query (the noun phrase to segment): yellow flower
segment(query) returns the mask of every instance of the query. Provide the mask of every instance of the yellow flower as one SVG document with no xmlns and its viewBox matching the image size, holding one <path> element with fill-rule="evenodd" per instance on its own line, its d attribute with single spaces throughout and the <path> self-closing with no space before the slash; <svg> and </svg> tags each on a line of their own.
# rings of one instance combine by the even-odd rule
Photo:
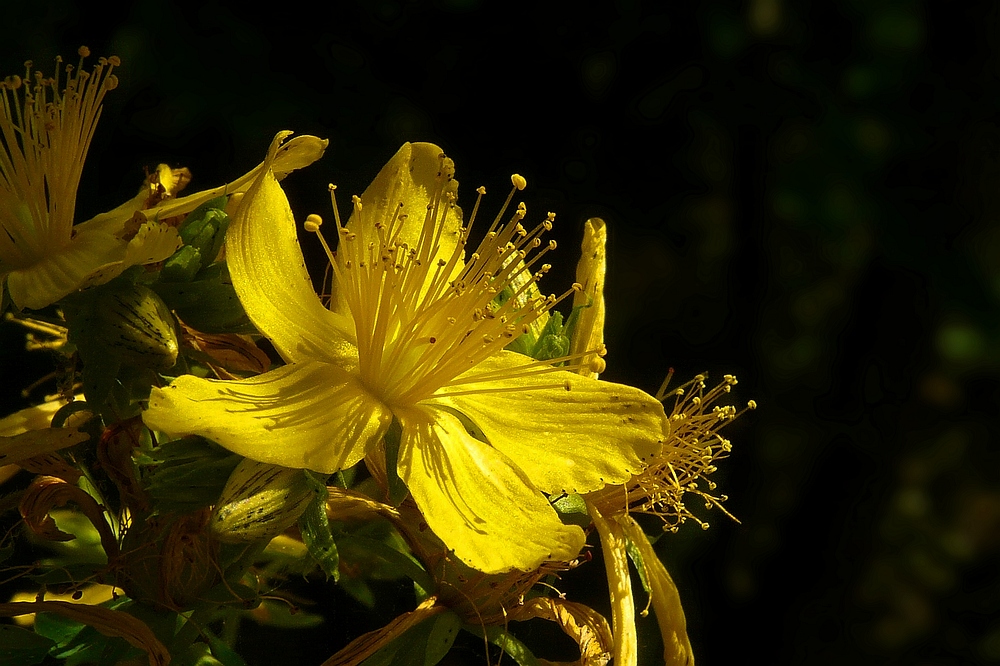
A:
<svg viewBox="0 0 1000 666">
<path fill-rule="evenodd" d="M 705 394 L 705 376 L 699 376 L 668 394 L 677 398 L 669 420 L 669 435 L 663 448 L 646 469 L 620 485 L 609 485 L 584 497 L 601 543 L 611 599 L 614 642 L 614 663 L 618 666 L 635 666 L 638 659 L 638 644 L 635 625 L 635 601 L 628 564 L 627 543 L 632 544 L 649 587 L 650 597 L 664 643 L 663 663 L 668 666 L 694 666 L 694 656 L 686 630 L 686 620 L 676 586 L 643 530 L 629 513 L 637 512 L 655 515 L 664 520 L 664 530 L 674 531 L 689 518 L 709 527 L 688 510 L 683 501 L 686 494 L 693 493 L 703 498 L 709 506 L 720 506 L 725 497 L 716 498 L 710 494 L 716 485 L 707 477 L 716 470 L 714 462 L 727 456 L 731 448 L 730 442 L 718 434 L 719 429 L 740 415 L 734 407 L 713 404 L 736 384 L 735 377 L 726 375 L 722 384 Z M 570 351 L 581 351 L 603 345 L 604 308 L 603 289 L 606 267 L 606 226 L 598 217 L 586 222 L 581 258 L 577 268 L 577 280 L 583 287 L 573 304 L 590 306 L 582 312 L 573 331 Z M 603 369 L 603 359 L 592 355 L 589 367 L 580 367 L 579 373 L 595 378 Z M 657 395 L 660 400 L 666 399 L 666 380 Z M 756 405 L 752 400 L 747 407 L 752 410 Z"/>
<path fill-rule="evenodd" d="M 579 527 L 563 525 L 544 494 L 589 492 L 639 473 L 660 449 L 665 426 L 663 406 L 651 396 L 630 387 L 593 380 L 505 350 L 505 345 L 558 300 L 554 298 L 516 299 L 495 307 L 493 298 L 517 277 L 522 258 L 529 267 L 541 256 L 539 235 L 552 225 L 549 219 L 530 232 L 522 228 L 523 205 L 506 225 L 498 215 L 478 250 L 463 260 L 468 228 L 462 228 L 451 161 L 431 144 L 405 144 L 355 204 L 349 225 L 336 224 L 341 243 L 333 263 L 336 285 L 333 310 L 327 309 L 313 290 L 297 241 L 294 221 L 286 199 L 270 170 L 263 171 L 247 192 L 229 230 L 226 254 L 233 283 L 248 314 L 288 364 L 259 376 L 239 381 L 212 381 L 186 375 L 153 392 L 144 419 L 151 428 L 173 434 L 200 434 L 239 454 L 263 462 L 330 473 L 376 456 L 394 417 L 400 425 L 398 472 L 431 528 L 460 559 L 480 571 L 532 570 L 548 559 L 573 560 L 585 541 Z M 306 228 L 317 231 L 319 219 L 311 215 Z M 548 268 L 543 265 L 531 276 L 530 285 Z M 271 145 L 273 157 L 285 132 Z"/>
<path fill-rule="evenodd" d="M 122 220 L 95 219 L 74 226 L 75 198 L 86 156 L 101 110 L 104 93 L 117 87 L 117 77 L 111 72 L 119 63 L 118 57 L 104 58 L 90 71 L 84 70 L 83 59 L 90 51 L 82 46 L 78 67 L 65 66 L 65 87 L 61 88 L 58 64 L 55 78 L 47 78 L 26 63 L 26 77 L 10 76 L 0 83 L 0 260 L 0 287 L 5 281 L 13 303 L 19 308 L 43 308 L 81 287 L 108 281 L 130 266 L 164 260 L 180 245 L 176 230 L 159 224 L 145 224 L 125 237 Z"/>
<path fill-rule="evenodd" d="M 650 598 L 664 642 L 664 663 L 670 666 L 694 666 L 694 656 L 686 631 L 686 621 L 677 588 L 646 535 L 630 514 L 643 512 L 663 519 L 665 531 L 675 531 L 690 518 L 707 529 L 709 525 L 693 514 L 684 503 L 685 496 L 692 493 L 704 500 L 708 507 L 716 506 L 731 517 L 720 504 L 727 498 L 712 496 L 715 485 L 708 477 L 716 470 L 715 462 L 729 455 L 731 443 L 719 434 L 719 430 L 741 414 L 734 406 L 714 404 L 737 383 L 735 377 L 727 374 L 721 384 L 705 393 L 705 377 L 701 375 L 664 396 L 665 384 L 658 394 L 659 399 L 677 396 L 669 418 L 671 427 L 665 446 L 646 469 L 621 485 L 607 487 L 586 495 L 587 506 L 598 530 L 605 557 L 612 602 L 617 664 L 635 664 L 634 598 L 624 549 L 627 538 L 639 553 L 650 590 Z M 746 409 L 754 409 L 757 403 L 750 401 Z"/>
</svg>

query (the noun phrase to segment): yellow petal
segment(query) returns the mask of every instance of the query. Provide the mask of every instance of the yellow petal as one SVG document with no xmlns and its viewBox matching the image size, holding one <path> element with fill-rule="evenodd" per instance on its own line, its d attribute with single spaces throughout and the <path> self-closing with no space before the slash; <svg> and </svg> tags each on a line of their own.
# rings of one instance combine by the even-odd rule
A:
<svg viewBox="0 0 1000 666">
<path fill-rule="evenodd" d="M 470 566 L 486 573 L 498 573 L 513 569 L 532 570 L 547 559 L 572 560 L 584 544 L 584 534 L 578 527 L 563 525 L 550 505 L 509 458 L 490 446 L 471 437 L 455 416 L 438 409 L 414 408 L 397 412 L 402 428 L 398 467 L 400 476 L 408 487 L 429 526 L 460 559 Z"/>
<path fill-rule="evenodd" d="M 164 224 L 147 222 L 142 225 L 137 233 L 124 247 L 119 260 L 96 269 L 85 277 L 81 286 L 85 287 L 107 283 L 132 266 L 155 263 L 167 259 L 181 246 L 182 242 L 176 228 Z"/>
<path fill-rule="evenodd" d="M 67 403 L 63 400 L 54 400 L 35 406 L 20 410 L 0 419 L 0 435 L 10 437 L 31 430 L 36 430 L 49 427 L 53 415 Z"/>
<path fill-rule="evenodd" d="M 626 535 L 638 550 L 642 557 L 647 579 L 651 589 L 651 599 L 664 644 L 664 666 L 694 666 L 695 661 L 691 644 L 686 631 L 686 621 L 677 588 L 665 567 L 660 560 L 645 534 L 633 518 L 627 515 L 618 519 Z"/>
<path fill-rule="evenodd" d="M 304 468 L 328 474 L 352 466 L 363 457 L 368 446 L 382 437 L 391 420 L 391 414 L 362 387 L 356 378 L 336 366 L 317 362 L 289 365 L 252 378 L 236 381 L 207 380 L 183 374 L 165 388 L 153 388 L 144 420 L 150 428 L 175 435 L 198 434 L 236 453 L 251 459 L 292 468 Z"/>
<path fill-rule="evenodd" d="M 74 428 L 43 428 L 45 429 L 29 431 L 12 437 L 0 436 L 0 465 L 14 464 L 35 456 L 63 449 L 88 439 L 89 435 Z"/>
<path fill-rule="evenodd" d="M 618 666 L 637 666 L 637 637 L 635 623 L 635 607 L 628 565 L 625 534 L 621 526 L 612 518 L 605 519 L 593 505 L 588 504 L 588 510 L 598 531 L 604 558 L 612 611 L 612 630 L 614 637 L 614 650 L 613 665 Z"/>
<path fill-rule="evenodd" d="M 421 235 L 430 232 L 438 233 L 437 251 L 422 260 L 431 266 L 437 259 L 450 260 L 459 240 L 462 223 L 462 210 L 456 205 L 450 206 L 443 217 L 438 215 L 436 225 L 425 225 L 426 215 L 439 187 L 439 174 L 443 168 L 453 177 L 454 165 L 449 159 L 442 160 L 443 150 L 434 144 L 417 142 L 404 144 L 380 171 L 361 197 L 362 206 L 360 216 L 355 210 L 348 222 L 348 229 L 362 239 L 376 237 L 376 224 L 387 224 L 398 215 L 406 216 L 396 238 L 396 245 L 406 244 L 411 250 L 420 246 Z M 332 292 L 332 310 L 345 313 L 349 310 L 335 282 Z M 446 194 L 457 195 L 458 181 L 452 177 L 445 186 Z M 453 275 L 460 271 L 463 265 L 460 260 L 453 271 Z M 365 243 L 359 241 L 359 247 L 366 247 Z"/>
<path fill-rule="evenodd" d="M 455 396 L 440 401 L 452 404 L 480 428 L 493 446 L 514 461 L 541 490 L 551 494 L 589 492 L 610 484 L 621 483 L 646 467 L 651 458 L 660 452 L 666 419 L 662 406 L 655 398 L 635 388 L 591 379 L 566 371 L 513 376 L 513 370 L 532 361 L 521 355 L 505 351 L 486 360 L 458 379 L 463 381 L 482 375 L 485 381 L 446 387 L 439 392 L 443 395 L 463 389 L 485 389 L 483 393 Z"/>
<path fill-rule="evenodd" d="M 18 308 L 39 309 L 51 304 L 81 287 L 89 275 L 100 268 L 121 260 L 125 251 L 127 243 L 106 232 L 96 231 L 89 233 L 79 233 L 63 247 L 48 254 L 41 260 L 28 267 L 13 271 L 6 277 L 11 299 Z"/>
<path fill-rule="evenodd" d="M 604 340 L 605 305 L 603 293 L 606 270 L 606 250 L 607 234 L 605 222 L 599 218 L 589 218 L 585 224 L 581 253 L 576 272 L 576 280 L 583 288 L 574 295 L 574 308 L 584 306 L 579 312 L 573 332 L 570 347 L 570 354 L 579 354 L 602 347 Z M 595 379 L 604 367 L 603 358 L 595 354 L 590 357 L 590 368 L 580 373 Z"/>
<path fill-rule="evenodd" d="M 286 197 L 270 169 L 264 169 L 244 196 L 227 233 L 226 244 L 227 260 L 234 287 L 250 319 L 272 342 L 285 359 L 290 362 L 311 359 L 337 360 L 351 354 L 352 325 L 348 318 L 332 313 L 323 306 L 312 285 L 298 241 L 296 225 Z M 272 144 L 269 160 L 273 160 L 279 141 Z"/>
<path fill-rule="evenodd" d="M 267 167 L 266 161 L 236 180 L 222 186 L 167 201 L 151 209 L 139 211 L 149 220 L 166 219 L 190 212 L 203 203 L 219 197 L 245 192 Z M 270 154 L 270 167 L 280 180 L 293 171 L 304 167 L 321 158 L 329 142 L 310 135 L 303 135 L 291 139 L 275 150 L 273 145 Z M 111 213 L 119 212 L 113 222 L 125 222 L 129 218 L 121 219 L 125 207 L 120 207 Z M 111 221 L 108 216 L 98 216 L 105 225 Z M 292 133 L 291 132 L 286 131 L 279 134 L 281 141 Z"/>
</svg>

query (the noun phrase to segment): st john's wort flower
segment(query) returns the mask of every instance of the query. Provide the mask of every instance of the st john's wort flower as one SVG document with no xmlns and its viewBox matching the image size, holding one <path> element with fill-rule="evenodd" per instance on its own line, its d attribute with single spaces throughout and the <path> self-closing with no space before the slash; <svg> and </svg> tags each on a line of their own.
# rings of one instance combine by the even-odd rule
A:
<svg viewBox="0 0 1000 666">
<path fill-rule="evenodd" d="M 661 403 L 632 387 L 594 380 L 503 349 L 507 344 L 560 299 L 554 297 L 512 298 L 496 307 L 493 298 L 525 273 L 532 287 L 548 266 L 528 272 L 546 251 L 539 237 L 551 226 L 551 217 L 529 232 L 522 226 L 523 206 L 505 223 L 498 214 L 477 250 L 466 258 L 464 250 L 477 210 L 463 228 L 452 162 L 431 144 L 405 144 L 360 198 L 355 198 L 352 219 L 344 227 L 337 216 L 338 250 L 331 258 L 337 289 L 329 310 L 315 293 L 304 265 L 287 199 L 269 169 L 263 171 L 248 191 L 228 232 L 227 257 L 233 284 L 251 320 L 271 341 L 288 365 L 241 381 L 212 381 L 185 375 L 152 393 L 145 421 L 151 428 L 173 434 L 199 434 L 249 459 L 330 473 L 380 455 L 382 441 L 394 418 L 400 425 L 397 471 L 433 531 L 467 564 L 485 573 L 536 569 L 544 560 L 573 560 L 585 541 L 581 528 L 561 523 L 546 495 L 589 492 L 637 475 L 659 451 L 666 426 Z M 306 229 L 318 232 L 320 220 L 310 215 Z M 579 356 L 567 358 L 571 370 L 583 362 Z M 272 157 L 285 135 L 279 135 L 271 149 Z M 524 188 L 524 178 L 514 176 L 515 187 Z"/>
</svg>

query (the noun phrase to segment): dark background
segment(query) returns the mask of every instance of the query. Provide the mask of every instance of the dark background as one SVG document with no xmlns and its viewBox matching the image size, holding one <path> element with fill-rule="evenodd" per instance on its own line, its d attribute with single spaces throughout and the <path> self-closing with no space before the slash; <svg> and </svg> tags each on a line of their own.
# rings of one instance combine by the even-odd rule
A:
<svg viewBox="0 0 1000 666">
<path fill-rule="evenodd" d="M 79 220 L 121 203 L 158 161 L 190 167 L 196 188 L 222 184 L 260 162 L 275 131 L 289 129 L 331 139 L 325 159 L 285 181 L 296 214 L 329 213 L 326 182 L 358 193 L 405 140 L 436 141 L 456 160 L 466 207 L 480 183 L 491 191 L 486 205 L 500 206 L 514 170 L 528 177 L 528 213 L 557 212 L 559 250 L 546 290 L 561 292 L 571 280 L 583 219 L 600 214 L 610 225 L 606 377 L 654 391 L 669 367 L 682 379 L 701 371 L 738 374 L 737 401 L 755 398 L 761 407 L 729 429 L 735 451 L 716 476 L 740 525 L 713 511 L 707 533 L 691 523 L 658 546 L 679 585 L 699 663 L 716 665 L 743 658 L 778 664 L 1000 664 L 1000 474 L 996 418 L 1000 404 L 1000 294 L 998 13 L 994 3 L 930 3 L 913 0 L 609 2 L 595 15 L 572 3 L 519 4 L 470 0 L 334 2 L 308 13 L 282 2 L 258 10 L 210 2 L 192 11 L 144 0 L 118 14 L 59 1 L 6 8 L 0 30 L 0 70 L 18 74 L 26 57 L 48 72 L 57 52 L 71 57 L 80 43 L 124 59 L 85 169 L 78 207 Z M 241 651 L 271 664 L 276 657 L 317 664 L 346 641 L 341 632 L 357 630 L 339 605 L 324 630 L 283 640 L 251 630 Z M 26 361 L 16 350 L 20 329 L 1 326 L 4 411 L 26 405 L 18 391 L 47 368 L 43 356 Z M 656 627 L 650 618 L 640 627 L 649 663 L 657 662 Z M 566 589 L 585 598 L 602 579 L 600 565 L 591 581 L 567 580 Z M 388 619 L 371 614 L 356 621 L 372 629 Z"/>
</svg>

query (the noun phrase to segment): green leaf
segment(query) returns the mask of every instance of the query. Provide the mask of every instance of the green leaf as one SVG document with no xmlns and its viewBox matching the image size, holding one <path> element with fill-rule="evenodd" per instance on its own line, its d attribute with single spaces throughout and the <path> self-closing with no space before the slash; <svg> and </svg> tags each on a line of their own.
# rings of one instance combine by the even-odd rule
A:
<svg viewBox="0 0 1000 666">
<path fill-rule="evenodd" d="M 412 555 L 403 552 L 381 541 L 354 534 L 341 536 L 338 540 L 338 548 L 342 559 L 355 565 L 350 568 L 363 572 L 358 577 L 386 580 L 408 577 L 425 590 L 434 590 L 434 583 L 432 578 Z"/>
<path fill-rule="evenodd" d="M 499 626 L 488 627 L 484 633 L 480 627 L 466 625 L 463 629 L 481 638 L 485 636 L 490 643 L 500 648 L 520 666 L 540 666 L 538 659 L 534 656 L 530 649 L 512 635 L 507 627 Z"/>
<path fill-rule="evenodd" d="M 462 626 L 461 620 L 452 612 L 446 612 L 427 619 L 420 623 L 364 661 L 362 666 L 434 666 L 440 662 L 451 648 L 458 633 Z"/>
<path fill-rule="evenodd" d="M 173 658 L 171 662 L 171 666 L 222 666 L 222 662 L 212 655 L 210 646 L 205 643 L 194 643 L 173 654 Z"/>
<path fill-rule="evenodd" d="M 15 625 L 0 625 L 0 666 L 29 666 L 41 662 L 55 643 L 51 639 Z"/>
<path fill-rule="evenodd" d="M 327 491 L 324 483 L 318 480 L 312 473 L 307 471 L 306 476 L 315 489 L 322 488 L 322 492 L 318 492 L 299 519 L 299 525 L 303 540 L 309 552 L 317 562 L 328 578 L 332 577 L 336 582 L 339 578 L 339 554 L 329 524 L 326 512 Z"/>
<path fill-rule="evenodd" d="M 246 662 L 229 646 L 223 641 L 207 632 L 207 637 L 212 648 L 213 655 L 225 666 L 247 666 Z"/>
</svg>

